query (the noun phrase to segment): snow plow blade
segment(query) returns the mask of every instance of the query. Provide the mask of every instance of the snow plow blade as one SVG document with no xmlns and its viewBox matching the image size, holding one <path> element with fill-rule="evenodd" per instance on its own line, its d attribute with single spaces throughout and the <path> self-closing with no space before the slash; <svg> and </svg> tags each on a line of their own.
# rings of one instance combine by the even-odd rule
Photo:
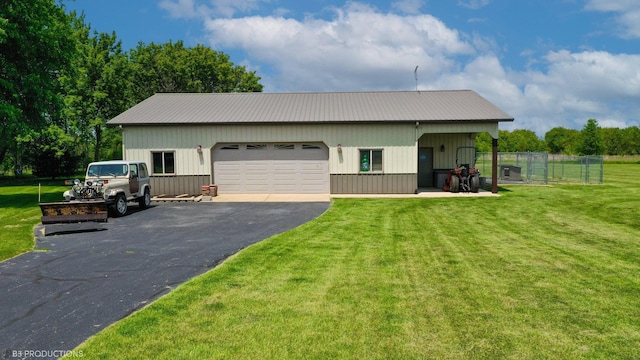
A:
<svg viewBox="0 0 640 360">
<path fill-rule="evenodd" d="M 42 213 L 41 221 L 43 225 L 48 224 L 91 222 L 108 222 L 108 207 L 104 201 L 101 200 L 97 201 L 75 201 L 65 202 L 39 203 Z"/>
</svg>

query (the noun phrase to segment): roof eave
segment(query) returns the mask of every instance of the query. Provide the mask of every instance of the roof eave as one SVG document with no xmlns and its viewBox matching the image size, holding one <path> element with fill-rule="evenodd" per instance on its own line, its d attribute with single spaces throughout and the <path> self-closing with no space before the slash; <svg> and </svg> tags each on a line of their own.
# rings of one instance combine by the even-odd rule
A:
<svg viewBox="0 0 640 360">
<path fill-rule="evenodd" d="M 429 124 L 456 123 L 485 123 L 508 122 L 513 122 L 515 118 L 501 118 L 497 119 L 460 119 L 438 120 L 359 120 L 336 120 L 314 121 L 275 121 L 261 122 L 257 121 L 235 122 L 145 122 L 108 122 L 107 126 L 115 127 L 136 126 L 200 126 L 223 125 L 245 126 L 250 125 L 298 125 L 303 124 L 307 125 L 318 124 L 379 124 L 383 123 L 388 124 L 416 124 L 414 123 Z"/>
</svg>

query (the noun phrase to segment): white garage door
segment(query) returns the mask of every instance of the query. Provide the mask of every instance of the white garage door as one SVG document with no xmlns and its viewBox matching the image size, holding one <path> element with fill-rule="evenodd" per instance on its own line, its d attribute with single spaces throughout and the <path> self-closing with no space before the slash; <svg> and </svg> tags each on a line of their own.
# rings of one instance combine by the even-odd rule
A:
<svg viewBox="0 0 640 360">
<path fill-rule="evenodd" d="M 328 147 L 321 143 L 296 143 L 252 144 L 224 144 L 216 147 L 213 154 L 214 181 L 218 186 L 219 194 L 250 193 L 270 194 L 275 193 L 329 193 Z"/>
</svg>

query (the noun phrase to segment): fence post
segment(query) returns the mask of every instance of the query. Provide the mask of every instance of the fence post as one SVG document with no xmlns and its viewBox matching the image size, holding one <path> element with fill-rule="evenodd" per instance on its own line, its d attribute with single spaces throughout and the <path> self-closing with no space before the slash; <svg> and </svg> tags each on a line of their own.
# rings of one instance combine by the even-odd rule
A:
<svg viewBox="0 0 640 360">
<path fill-rule="evenodd" d="M 498 187 L 497 183 L 498 175 L 498 140 L 499 139 L 496 138 L 492 139 L 492 193 L 497 194 L 498 192 Z"/>
<path fill-rule="evenodd" d="M 602 155 L 600 158 L 600 184 L 602 184 L 604 183 L 603 179 L 604 181 L 603 175 L 604 177 L 604 169 L 603 165 L 604 161 L 604 157 Z"/>
<path fill-rule="evenodd" d="M 588 184 L 589 184 L 589 164 L 590 156 L 588 155 L 586 156 L 585 157 L 585 183 Z"/>
<path fill-rule="evenodd" d="M 545 152 L 543 157 L 544 159 L 544 183 L 545 185 L 548 184 L 548 174 L 549 158 L 549 154 Z"/>
<path fill-rule="evenodd" d="M 533 164 L 532 159 L 531 152 L 527 152 L 527 183 L 531 183 L 532 181 L 532 170 Z"/>
</svg>

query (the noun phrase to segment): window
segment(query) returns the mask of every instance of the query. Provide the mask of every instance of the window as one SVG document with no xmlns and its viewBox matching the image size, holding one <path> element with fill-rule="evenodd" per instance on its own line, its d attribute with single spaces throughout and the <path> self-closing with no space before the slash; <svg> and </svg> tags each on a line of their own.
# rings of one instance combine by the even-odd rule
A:
<svg viewBox="0 0 640 360">
<path fill-rule="evenodd" d="M 148 174 L 146 166 L 144 163 L 141 163 L 140 166 L 139 176 L 142 178 L 147 178 L 148 176 Z"/>
<path fill-rule="evenodd" d="M 239 145 L 235 144 L 237 145 L 226 145 L 221 147 L 221 150 L 239 150 Z"/>
<path fill-rule="evenodd" d="M 123 176 L 127 175 L 128 170 L 128 166 L 125 164 L 118 165 L 106 164 L 95 164 L 90 166 L 88 170 L 88 176 Z"/>
<path fill-rule="evenodd" d="M 153 174 L 175 174 L 175 167 L 174 160 L 175 156 L 174 152 L 152 152 L 153 162 Z"/>
<path fill-rule="evenodd" d="M 267 145 L 265 144 L 249 144 L 247 145 L 246 146 L 247 150 L 265 150 L 267 149 Z"/>
<path fill-rule="evenodd" d="M 316 150 L 321 149 L 321 147 L 316 145 L 308 144 L 302 144 L 302 149 L 305 150 Z"/>
<path fill-rule="evenodd" d="M 368 149 L 364 150 L 360 150 L 360 172 L 383 172 L 382 163 L 382 150 L 371 150 Z"/>
<path fill-rule="evenodd" d="M 274 147 L 277 150 L 293 150 L 295 149 L 295 145 L 293 144 L 275 144 Z"/>
</svg>

